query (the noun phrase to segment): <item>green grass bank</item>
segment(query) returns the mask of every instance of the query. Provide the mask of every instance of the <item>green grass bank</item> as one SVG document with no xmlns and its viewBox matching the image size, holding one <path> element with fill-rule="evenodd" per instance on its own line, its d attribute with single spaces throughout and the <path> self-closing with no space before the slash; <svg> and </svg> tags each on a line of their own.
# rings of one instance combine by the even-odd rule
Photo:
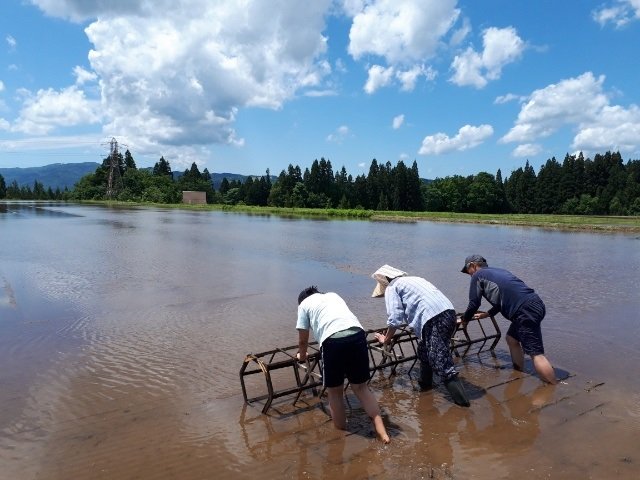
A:
<svg viewBox="0 0 640 480">
<path fill-rule="evenodd" d="M 320 209 L 248 206 L 242 205 L 221 205 L 155 204 L 95 201 L 96 202 L 80 202 L 107 205 L 118 208 L 147 207 L 201 211 L 218 211 L 256 215 L 274 215 L 286 217 L 339 219 L 357 219 L 373 221 L 406 222 L 431 221 L 455 223 L 469 223 L 514 226 L 524 226 L 571 230 L 602 232 L 640 232 L 640 216 L 593 216 L 526 214 L 487 214 L 440 212 L 402 212 L 347 209 Z"/>
</svg>

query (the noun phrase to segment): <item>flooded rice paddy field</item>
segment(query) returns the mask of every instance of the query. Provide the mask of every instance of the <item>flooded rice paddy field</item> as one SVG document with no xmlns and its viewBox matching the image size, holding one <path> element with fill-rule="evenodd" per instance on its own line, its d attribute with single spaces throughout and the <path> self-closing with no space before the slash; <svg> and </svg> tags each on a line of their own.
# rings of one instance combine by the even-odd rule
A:
<svg viewBox="0 0 640 480">
<path fill-rule="evenodd" d="M 90 479 L 409 478 L 636 478 L 640 477 L 640 321 L 640 240 L 637 235 L 580 233 L 500 226 L 289 219 L 224 213 L 0 202 L 0 479 Z M 539 293 L 548 307 L 543 329 L 547 355 L 564 381 L 554 387 L 542 385 L 534 375 L 512 371 L 504 339 L 493 353 L 471 354 L 457 361 L 473 401 L 468 410 L 453 405 L 442 389 L 420 393 L 404 365 L 396 376 L 378 375 L 371 381 L 393 441 L 385 447 L 375 440 L 369 421 L 349 390 L 350 426 L 347 433 L 334 430 L 320 400 L 307 393 L 294 407 L 289 397 L 278 400 L 266 416 L 259 405 L 244 405 L 238 373 L 246 354 L 296 344 L 296 298 L 301 289 L 311 284 L 342 295 L 367 329 L 385 326 L 384 301 L 370 298 L 374 284 L 369 275 L 384 262 L 429 279 L 449 297 L 459 311 L 466 307 L 468 277 L 459 272 L 466 254 L 482 253 L 492 265 L 511 269 Z M 509 323 L 498 316 L 503 333 Z"/>
</svg>

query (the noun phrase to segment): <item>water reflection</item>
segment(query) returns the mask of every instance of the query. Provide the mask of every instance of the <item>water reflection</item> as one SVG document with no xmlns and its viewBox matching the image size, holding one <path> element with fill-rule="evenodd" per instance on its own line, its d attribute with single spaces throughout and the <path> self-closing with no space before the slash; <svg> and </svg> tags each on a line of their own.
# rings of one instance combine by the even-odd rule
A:
<svg viewBox="0 0 640 480">
<path fill-rule="evenodd" d="M 541 408 L 547 403 L 554 393 L 554 386 L 540 385 L 532 391 L 522 391 L 524 383 L 515 381 L 521 376 L 514 372 L 511 379 L 500 394 L 501 400 L 488 391 L 487 400 L 491 422 L 478 422 L 470 419 L 465 428 L 466 434 L 461 437 L 461 444 L 467 451 L 472 456 L 485 455 L 492 458 L 497 454 L 504 455 L 516 455 L 529 449 L 538 438 L 540 431 L 538 418 Z"/>
<path fill-rule="evenodd" d="M 0 276 L 0 307 L 5 306 L 15 308 L 16 304 L 15 295 L 10 283 L 4 277 Z"/>
<path fill-rule="evenodd" d="M 459 273 L 460 262 L 471 252 L 480 252 L 493 264 L 511 269 L 539 292 L 549 309 L 544 322 L 545 347 L 552 363 L 588 378 L 606 379 L 609 397 L 625 416 L 624 429 L 599 430 L 623 456 L 634 457 L 629 439 L 639 431 L 638 406 L 616 400 L 627 392 L 637 395 L 637 379 L 628 377 L 640 360 L 639 295 L 640 250 L 634 236 L 573 233 L 491 226 L 286 219 L 211 212 L 187 212 L 159 209 L 110 209 L 93 206 L 0 203 L 0 397 L 0 456 L 10 459 L 6 472 L 27 472 L 20 478 L 88 478 L 97 464 L 114 478 L 176 478 L 207 478 L 213 469 L 225 477 L 322 478 L 367 478 L 399 471 L 409 477 L 477 475 L 479 458 L 508 470 L 534 466 L 541 456 L 564 448 L 554 431 L 545 429 L 554 408 L 535 409 L 548 390 L 536 390 L 537 383 L 512 382 L 499 389 L 487 389 L 487 382 L 512 375 L 503 340 L 495 357 L 466 358 L 460 366 L 473 402 L 468 412 L 452 407 L 440 392 L 416 392 L 407 376 L 373 384 L 393 438 L 389 449 L 381 449 L 355 399 L 352 429 L 346 434 L 335 431 L 323 410 L 311 401 L 287 416 L 265 418 L 256 407 L 243 407 L 238 372 L 245 354 L 295 343 L 296 294 L 311 283 L 342 295 L 366 328 L 384 328 L 386 321 L 377 299 L 371 299 L 371 271 L 388 262 L 436 283 L 460 311 L 466 306 L 468 277 Z M 615 456 L 598 458 L 602 468 L 610 466 Z M 509 324 L 499 319 L 503 332 Z"/>
<path fill-rule="evenodd" d="M 58 202 L 43 202 L 21 201 L 10 202 L 4 201 L 0 203 L 0 220 L 14 218 L 18 218 L 31 216 L 48 217 L 60 217 L 77 216 L 60 210 L 57 208 L 65 205 Z"/>
</svg>

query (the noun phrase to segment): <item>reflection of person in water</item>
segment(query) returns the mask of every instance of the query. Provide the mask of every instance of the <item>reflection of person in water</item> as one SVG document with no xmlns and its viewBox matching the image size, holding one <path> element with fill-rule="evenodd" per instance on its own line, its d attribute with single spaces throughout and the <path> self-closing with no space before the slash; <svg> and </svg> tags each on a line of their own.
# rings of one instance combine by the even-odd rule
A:
<svg viewBox="0 0 640 480">
<path fill-rule="evenodd" d="M 387 474 L 386 465 L 382 462 L 371 461 L 370 455 L 366 452 L 372 447 L 368 442 L 359 444 L 355 442 L 349 437 L 343 435 L 336 438 L 331 439 L 326 442 L 326 455 L 323 455 L 325 446 L 319 446 L 313 451 L 322 458 L 321 467 L 322 471 L 319 478 L 329 479 L 340 478 L 349 479 L 382 478 Z M 310 476 L 307 474 L 298 478 L 304 478 Z"/>
<path fill-rule="evenodd" d="M 415 455 L 426 463 L 420 466 L 429 468 L 428 475 L 430 479 L 434 474 L 434 470 L 442 475 L 443 478 L 452 478 L 450 470 L 454 463 L 452 442 L 460 436 L 460 421 L 462 417 L 459 409 L 451 408 L 447 405 L 437 405 L 436 397 L 432 395 L 422 395 L 417 397 L 416 410 L 420 424 L 420 431 L 419 440 L 415 446 L 416 450 Z M 425 456 L 425 446 L 428 450 L 428 455 Z M 441 478 L 440 474 L 435 478 Z"/>
<path fill-rule="evenodd" d="M 520 392 L 524 382 L 519 378 L 521 374 L 514 372 L 512 380 L 507 383 L 500 402 L 489 390 L 485 395 L 489 403 L 493 419 L 486 427 L 479 429 L 473 419 L 469 418 L 465 435 L 461 435 L 461 441 L 477 449 L 481 444 L 487 451 L 508 454 L 521 453 L 526 450 L 533 444 L 540 434 L 539 421 L 539 413 L 543 405 L 548 401 L 554 390 L 550 385 L 540 385 L 531 392 Z"/>
<path fill-rule="evenodd" d="M 413 395 L 411 391 L 403 391 L 388 392 L 387 399 L 396 405 L 404 412 L 395 416 L 401 419 L 399 429 L 403 431 L 403 444 L 401 452 L 395 449 L 387 453 L 391 460 L 396 460 L 403 468 L 395 474 L 399 478 L 458 478 L 454 473 L 456 461 L 454 458 L 456 453 L 460 453 L 458 446 L 460 442 L 460 437 L 466 435 L 466 419 L 470 414 L 469 410 L 457 408 L 439 395 Z"/>
</svg>

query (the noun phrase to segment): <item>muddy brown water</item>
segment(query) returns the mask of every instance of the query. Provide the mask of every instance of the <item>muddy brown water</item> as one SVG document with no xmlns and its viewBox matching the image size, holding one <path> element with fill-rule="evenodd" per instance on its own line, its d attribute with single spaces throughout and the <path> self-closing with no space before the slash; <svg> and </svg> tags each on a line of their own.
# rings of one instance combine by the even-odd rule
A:
<svg viewBox="0 0 640 480">
<path fill-rule="evenodd" d="M 351 478 L 640 478 L 640 293 L 640 237 L 628 234 L 595 234 L 500 226 L 291 219 L 223 213 L 5 202 L 0 208 L 0 479 L 158 479 Z M 493 354 L 469 355 L 457 362 L 473 399 L 469 410 L 454 406 L 441 389 L 418 393 L 411 375 L 401 368 L 397 377 L 377 376 L 371 386 L 382 407 L 393 443 L 385 447 L 374 439 L 369 422 L 349 390 L 349 431 L 334 430 L 319 401 L 309 394 L 294 407 L 284 398 L 265 416 L 258 405 L 244 405 L 238 374 L 245 354 L 296 344 L 295 316 L 298 291 L 312 283 L 342 295 L 367 329 L 385 326 L 384 301 L 369 298 L 374 285 L 369 275 L 384 262 L 425 277 L 438 286 L 461 311 L 466 305 L 468 277 L 459 272 L 466 254 L 483 253 L 491 264 L 511 269 L 539 292 L 548 307 L 543 329 L 547 355 L 565 381 L 555 387 L 543 386 L 534 375 L 512 372 L 503 339 Z M 509 322 L 499 317 L 504 332 Z"/>
</svg>

